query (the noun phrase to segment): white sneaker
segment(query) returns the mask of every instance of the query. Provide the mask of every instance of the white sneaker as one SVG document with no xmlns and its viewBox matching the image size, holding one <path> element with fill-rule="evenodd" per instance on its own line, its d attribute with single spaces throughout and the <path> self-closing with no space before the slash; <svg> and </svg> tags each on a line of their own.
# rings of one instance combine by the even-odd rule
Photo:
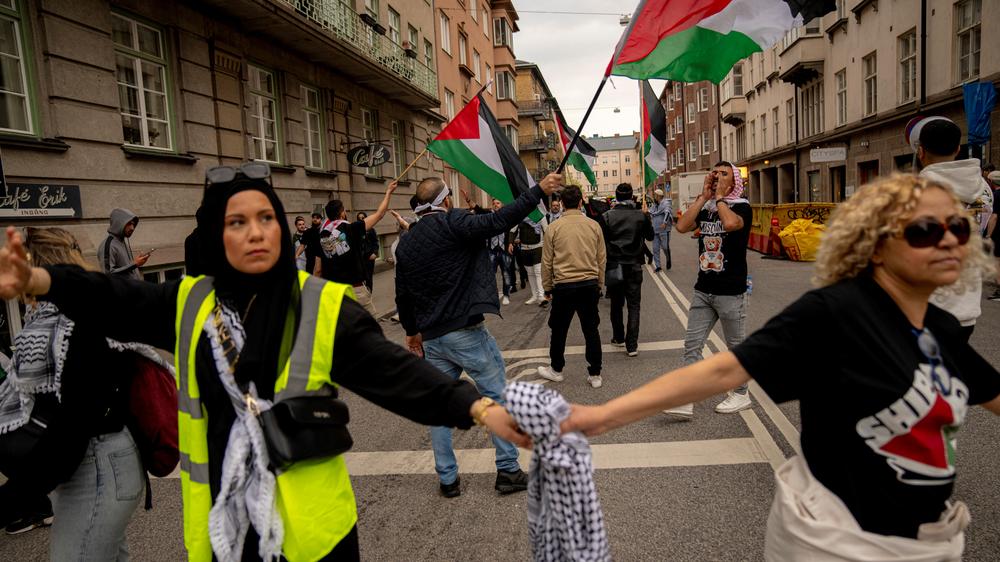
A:
<svg viewBox="0 0 1000 562">
<path fill-rule="evenodd" d="M 588 376 L 588 381 L 591 386 L 596 389 L 601 387 L 603 383 L 602 378 L 599 374 L 595 376 Z"/>
<path fill-rule="evenodd" d="M 635 357 L 638 355 L 638 351 L 637 350 L 633 350 L 631 351 L 627 351 L 627 356 L 630 357 Z"/>
<path fill-rule="evenodd" d="M 716 413 L 735 413 L 751 407 L 752 403 L 748 393 L 742 394 L 730 391 L 726 399 L 717 405 L 715 409 Z"/>
<path fill-rule="evenodd" d="M 557 371 L 551 368 L 551 366 L 540 366 L 537 371 L 540 376 L 548 380 L 555 382 L 562 382 L 564 378 L 560 371 Z"/>
<path fill-rule="evenodd" d="M 509 297 L 507 296 L 503 296 L 501 301 L 503 305 L 509 305 L 510 303 Z"/>
<path fill-rule="evenodd" d="M 689 421 L 693 419 L 693 403 L 669 409 L 663 410 L 663 413 L 669 416 L 677 418 L 685 421 Z"/>
<path fill-rule="evenodd" d="M 530 297 L 525 303 L 527 305 L 532 305 L 538 303 L 538 298 L 535 296 Z"/>
</svg>

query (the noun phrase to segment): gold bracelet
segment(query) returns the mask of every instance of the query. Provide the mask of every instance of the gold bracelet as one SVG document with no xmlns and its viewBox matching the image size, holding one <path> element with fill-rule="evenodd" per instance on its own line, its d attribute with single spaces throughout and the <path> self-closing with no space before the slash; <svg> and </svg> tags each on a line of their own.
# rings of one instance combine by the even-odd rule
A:
<svg viewBox="0 0 1000 562">
<path fill-rule="evenodd" d="M 498 404 L 492 399 L 488 397 L 483 397 L 475 403 L 477 404 L 473 408 L 473 412 L 472 417 L 475 424 L 481 426 L 485 425 L 485 421 L 488 414 L 488 409 L 492 406 L 498 406 Z"/>
</svg>

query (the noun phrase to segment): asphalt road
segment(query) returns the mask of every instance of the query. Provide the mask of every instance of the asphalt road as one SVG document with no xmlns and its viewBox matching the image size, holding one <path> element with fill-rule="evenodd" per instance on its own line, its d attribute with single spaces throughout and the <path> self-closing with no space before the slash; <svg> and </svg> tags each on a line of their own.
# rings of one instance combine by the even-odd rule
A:
<svg viewBox="0 0 1000 562">
<path fill-rule="evenodd" d="M 686 423 L 654 417 L 593 440 L 597 483 L 615 560 L 760 560 L 762 556 L 766 518 L 773 494 L 773 467 L 795 452 L 799 414 L 795 403 L 765 408 L 757 399 L 753 409 L 733 416 L 713 413 L 718 397 L 696 405 L 696 420 Z M 449 500 L 438 496 L 427 430 L 346 393 L 352 412 L 351 430 L 357 444 L 348 458 L 358 502 L 362 557 L 367 560 L 526 560 L 530 558 L 526 524 L 526 495 L 499 496 L 493 490 L 492 450 L 482 430 L 456 431 L 454 441 L 460 457 L 462 496 Z M 696 245 L 688 236 L 674 234 L 674 269 L 654 280 L 651 269 L 644 276 L 640 356 L 628 359 L 619 347 L 604 354 L 604 387 L 589 388 L 582 352 L 569 355 L 563 383 L 549 383 L 573 402 L 594 403 L 608 400 L 682 364 L 679 344 L 683 340 L 686 306 L 695 278 Z M 954 497 L 967 502 L 972 513 L 965 560 L 995 561 L 1000 551 L 1000 502 L 996 498 L 999 418 L 974 408 L 959 436 L 959 477 Z M 537 380 L 536 367 L 547 362 L 547 311 L 524 303 L 528 291 L 519 291 L 501 318 L 489 318 L 488 325 L 506 356 L 509 380 Z M 154 510 L 135 514 L 128 535 L 132 560 L 183 560 L 179 480 L 168 478 L 154 481 Z M 755 286 L 749 310 L 749 329 L 753 331 L 810 287 L 811 265 L 763 259 L 751 252 L 749 260 Z M 995 365 L 1000 366 L 1000 303 L 983 301 L 984 312 L 972 344 Z M 47 530 L 14 537 L 0 536 L 0 560 L 46 560 Z M 610 342 L 609 301 L 602 299 L 602 340 Z M 386 320 L 382 323 L 389 338 L 402 342 L 402 329 Z M 582 347 L 583 339 L 574 320 L 568 344 Z M 829 342 L 831 353 L 837 353 L 836 342 Z"/>
</svg>

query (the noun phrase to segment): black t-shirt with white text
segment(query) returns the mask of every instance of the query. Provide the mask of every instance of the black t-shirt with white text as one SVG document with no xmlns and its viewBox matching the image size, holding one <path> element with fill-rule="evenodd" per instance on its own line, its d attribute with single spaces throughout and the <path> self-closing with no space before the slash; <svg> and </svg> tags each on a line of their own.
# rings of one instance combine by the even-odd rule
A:
<svg viewBox="0 0 1000 562">
<path fill-rule="evenodd" d="M 925 355 L 918 344 L 918 333 L 888 294 L 869 276 L 845 281 L 807 293 L 732 350 L 741 364 L 776 402 L 800 400 L 802 453 L 814 477 L 842 500 L 865 531 L 914 538 L 921 524 L 938 520 L 952 491 L 955 478 L 955 435 L 965 418 L 968 406 L 991 401 L 1000 395 L 1000 374 L 965 341 L 956 318 L 930 304 L 923 323 L 940 347 L 940 356 Z"/>
<path fill-rule="evenodd" d="M 346 222 L 347 221 L 331 223 L 327 221 L 321 228 L 319 234 L 319 240 L 322 250 L 320 254 L 322 271 L 322 277 L 327 280 L 357 286 L 362 284 L 365 279 L 365 272 L 362 265 L 362 255 L 365 242 L 365 236 L 366 230 L 364 221 Z"/>
<path fill-rule="evenodd" d="M 731 204 L 730 209 L 743 219 L 743 227 L 737 231 L 726 232 L 718 212 L 703 208 L 696 217 L 697 226 L 700 230 L 699 242 L 699 271 L 694 290 L 713 295 L 742 295 L 746 290 L 747 267 L 746 254 L 752 220 L 752 209 L 748 203 L 740 202 Z"/>
</svg>

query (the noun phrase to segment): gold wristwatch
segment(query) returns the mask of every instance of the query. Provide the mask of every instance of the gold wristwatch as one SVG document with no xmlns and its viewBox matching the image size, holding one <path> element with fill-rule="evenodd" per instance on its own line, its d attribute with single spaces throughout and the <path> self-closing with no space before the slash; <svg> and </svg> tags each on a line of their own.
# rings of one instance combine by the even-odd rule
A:
<svg viewBox="0 0 1000 562">
<path fill-rule="evenodd" d="M 485 425 L 485 420 L 488 414 L 488 409 L 492 406 L 498 406 L 498 404 L 492 399 L 488 397 L 481 397 L 472 408 L 472 417 L 475 424 L 481 426 Z"/>
</svg>

